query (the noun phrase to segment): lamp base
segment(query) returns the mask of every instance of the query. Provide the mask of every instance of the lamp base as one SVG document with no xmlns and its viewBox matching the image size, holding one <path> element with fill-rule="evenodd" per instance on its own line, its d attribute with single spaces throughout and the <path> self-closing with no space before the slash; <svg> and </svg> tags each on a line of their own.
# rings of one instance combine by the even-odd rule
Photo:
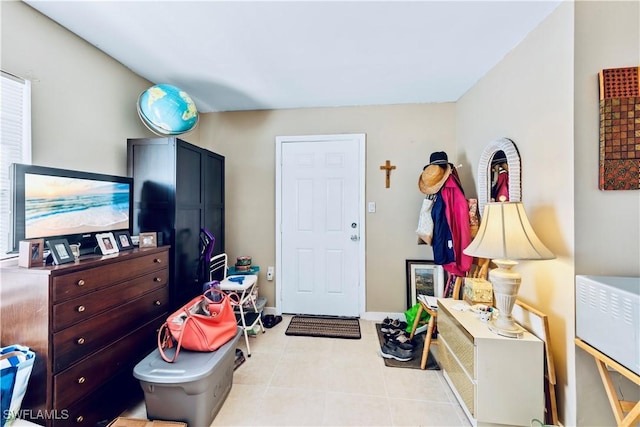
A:
<svg viewBox="0 0 640 427">
<path fill-rule="evenodd" d="M 498 310 L 498 314 L 497 318 L 493 319 L 489 325 L 489 329 L 495 333 L 506 337 L 515 338 L 521 337 L 524 331 L 513 319 L 511 314 L 521 282 L 521 275 L 511 268 L 518 264 L 512 260 L 498 259 L 492 260 L 499 268 L 489 271 L 489 278 L 493 286 L 496 307 Z"/>
<path fill-rule="evenodd" d="M 510 338 L 521 338 L 525 330 L 521 327 L 518 324 L 514 323 L 512 328 L 508 328 L 500 327 L 495 319 L 494 319 L 489 322 L 488 326 L 489 330 L 499 335 L 504 336 Z"/>
</svg>

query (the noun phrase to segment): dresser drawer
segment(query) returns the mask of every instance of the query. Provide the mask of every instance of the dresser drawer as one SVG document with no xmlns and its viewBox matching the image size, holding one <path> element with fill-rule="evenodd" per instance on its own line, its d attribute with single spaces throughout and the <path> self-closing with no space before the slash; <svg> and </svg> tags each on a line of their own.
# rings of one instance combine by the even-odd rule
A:
<svg viewBox="0 0 640 427">
<path fill-rule="evenodd" d="M 114 307 L 118 307 L 152 290 L 161 286 L 166 286 L 168 279 L 168 271 L 165 267 L 164 269 L 121 283 L 115 286 L 103 289 L 53 306 L 53 328 L 56 332 L 71 325 L 87 319 L 99 313 Z"/>
<path fill-rule="evenodd" d="M 132 364 L 119 374 L 114 377 L 106 384 L 68 407 L 64 414 L 59 408 L 58 413 L 65 415 L 53 420 L 53 427 L 93 427 L 99 425 L 104 425 L 104 420 L 110 420 L 130 407 L 132 402 L 138 402 L 144 400 L 144 394 L 139 382 L 131 373 L 136 364 Z"/>
<path fill-rule="evenodd" d="M 438 328 L 440 336 L 445 337 L 450 349 L 459 360 L 462 366 L 472 378 L 475 378 L 474 364 L 475 348 L 473 340 L 462 329 L 457 322 L 450 317 L 446 310 L 441 310 L 438 314 Z"/>
<path fill-rule="evenodd" d="M 441 334 L 439 337 L 438 354 L 438 361 L 454 386 L 471 415 L 475 418 L 475 385 L 464 370 L 453 356 L 450 346 L 445 337 Z M 440 315 L 437 320 L 440 322 Z"/>
<path fill-rule="evenodd" d="M 133 330 L 142 323 L 161 315 L 167 318 L 169 305 L 169 288 L 165 286 L 121 306 L 117 309 L 105 312 L 86 321 L 54 334 L 53 339 L 53 372 L 59 372 L 84 357 L 110 343 L 115 341 L 125 333 Z M 127 352 L 119 356 L 126 358 Z"/>
<path fill-rule="evenodd" d="M 89 357 L 53 377 L 53 407 L 58 408 L 67 408 L 74 402 L 88 395 L 106 383 L 125 369 L 130 369 L 132 363 L 136 364 L 140 360 L 132 360 L 132 355 L 142 355 L 140 359 L 144 357 L 146 352 L 150 351 L 157 340 L 157 330 L 164 320 L 166 320 L 165 316 L 160 316 L 137 329 L 111 345 L 103 348 Z"/>
<path fill-rule="evenodd" d="M 168 252 L 165 251 L 119 261 L 117 265 L 112 268 L 107 268 L 110 266 L 101 266 L 90 268 L 80 271 L 76 271 L 58 276 L 52 277 L 52 294 L 53 302 L 57 303 L 67 299 L 74 298 L 96 290 L 101 289 L 132 278 L 161 269 L 168 266 Z"/>
</svg>

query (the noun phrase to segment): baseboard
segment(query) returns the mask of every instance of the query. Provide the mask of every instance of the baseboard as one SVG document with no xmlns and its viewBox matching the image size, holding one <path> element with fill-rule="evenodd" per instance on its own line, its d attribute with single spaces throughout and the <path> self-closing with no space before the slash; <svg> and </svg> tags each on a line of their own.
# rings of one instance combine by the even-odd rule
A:
<svg viewBox="0 0 640 427">
<path fill-rule="evenodd" d="M 405 317 L 404 312 L 400 313 L 394 312 L 366 312 L 359 318 L 366 320 L 380 322 L 386 318 L 397 319 L 404 321 L 406 321 Z M 266 314 L 279 315 L 275 307 L 265 306 L 263 313 Z"/>
<path fill-rule="evenodd" d="M 398 319 L 402 321 L 406 321 L 404 313 L 384 312 L 365 312 L 361 317 L 362 319 L 376 322 L 380 322 L 386 318 L 394 319 Z"/>
</svg>

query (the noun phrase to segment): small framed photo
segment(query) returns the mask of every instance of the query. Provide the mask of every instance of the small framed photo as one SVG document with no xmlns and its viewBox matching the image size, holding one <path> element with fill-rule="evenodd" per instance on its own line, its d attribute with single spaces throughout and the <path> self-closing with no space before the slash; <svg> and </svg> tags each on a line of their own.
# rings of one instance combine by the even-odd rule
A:
<svg viewBox="0 0 640 427">
<path fill-rule="evenodd" d="M 156 247 L 157 245 L 157 233 L 155 232 L 145 232 L 139 234 L 139 247 L 142 248 Z"/>
<path fill-rule="evenodd" d="M 31 268 L 43 265 L 44 239 L 34 239 L 30 240 L 20 241 L 19 246 L 19 254 L 18 265 L 21 267 Z"/>
<path fill-rule="evenodd" d="M 53 259 L 53 263 L 57 265 L 67 263 L 74 262 L 75 258 L 72 252 L 69 244 L 66 239 L 56 239 L 52 240 L 48 240 L 46 243 L 49 248 L 51 255 Z"/>
<path fill-rule="evenodd" d="M 120 251 L 129 250 L 133 249 L 134 247 L 131 237 L 128 231 L 120 231 L 114 232 L 114 236 L 117 243 L 118 248 Z"/>
<path fill-rule="evenodd" d="M 417 303 L 417 296 L 422 294 L 437 297 L 442 297 L 444 292 L 444 271 L 441 265 L 435 265 L 433 261 L 425 260 L 406 260 L 407 303 L 407 308 L 411 307 Z"/>
<path fill-rule="evenodd" d="M 118 245 L 114 236 L 112 232 L 102 233 L 96 234 L 97 242 L 100 248 L 103 255 L 113 254 L 119 252 Z"/>
</svg>

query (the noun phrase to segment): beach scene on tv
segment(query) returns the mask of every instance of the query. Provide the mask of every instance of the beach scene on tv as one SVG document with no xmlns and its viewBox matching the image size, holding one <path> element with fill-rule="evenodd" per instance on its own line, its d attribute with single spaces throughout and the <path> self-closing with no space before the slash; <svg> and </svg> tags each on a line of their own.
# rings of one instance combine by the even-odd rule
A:
<svg viewBox="0 0 640 427">
<path fill-rule="evenodd" d="M 125 229 L 129 228 L 129 193 L 130 189 L 128 184 L 66 177 L 56 177 L 33 174 L 25 174 L 25 238 L 30 238 L 109 231 Z"/>
</svg>

